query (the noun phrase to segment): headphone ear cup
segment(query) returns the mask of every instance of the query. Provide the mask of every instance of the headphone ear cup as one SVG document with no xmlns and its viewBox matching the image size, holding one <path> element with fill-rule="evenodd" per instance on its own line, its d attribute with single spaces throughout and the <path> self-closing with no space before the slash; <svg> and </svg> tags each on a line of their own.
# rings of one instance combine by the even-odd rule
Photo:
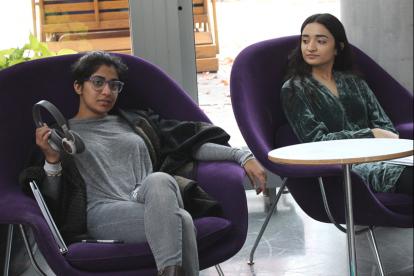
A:
<svg viewBox="0 0 414 276">
<path fill-rule="evenodd" d="M 61 131 L 57 129 L 52 129 L 51 134 L 48 141 L 51 147 L 58 152 L 63 151 L 67 152 L 68 154 L 72 154 L 81 153 L 85 150 L 85 146 L 80 136 L 75 132 L 71 130 L 67 132 L 71 135 L 66 135 Z M 64 136 L 70 136 L 69 138 Z"/>
<path fill-rule="evenodd" d="M 48 141 L 49 145 L 56 151 L 60 152 L 62 149 L 62 136 L 60 135 L 59 134 L 57 130 L 53 129 L 51 129 L 51 134 Z"/>
<path fill-rule="evenodd" d="M 75 153 L 81 153 L 85 150 L 85 146 L 84 143 L 79 135 L 75 132 L 71 130 L 69 130 L 69 132 L 72 136 L 73 137 L 73 141 L 75 149 Z"/>
<path fill-rule="evenodd" d="M 70 140 L 71 139 L 63 138 L 62 141 L 62 147 L 64 150 L 66 152 L 73 155 L 73 154 L 77 153 L 76 151 L 76 147 L 74 141 Z"/>
</svg>

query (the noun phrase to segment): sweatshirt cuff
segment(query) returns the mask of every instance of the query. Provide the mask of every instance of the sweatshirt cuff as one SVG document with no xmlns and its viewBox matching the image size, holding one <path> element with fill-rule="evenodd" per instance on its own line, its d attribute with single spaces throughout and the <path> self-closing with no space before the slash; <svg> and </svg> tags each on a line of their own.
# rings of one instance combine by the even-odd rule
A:
<svg viewBox="0 0 414 276">
<path fill-rule="evenodd" d="M 244 167 L 246 163 L 250 160 L 255 158 L 253 154 L 249 151 L 251 150 L 240 150 L 242 153 L 239 157 L 238 159 L 239 163 L 242 167 Z"/>
<path fill-rule="evenodd" d="M 59 162 L 54 164 L 48 163 L 45 159 L 45 163 L 43 168 L 46 173 L 47 176 L 52 176 L 52 177 L 56 176 L 60 176 L 62 171 L 62 169 L 61 162 Z"/>
</svg>

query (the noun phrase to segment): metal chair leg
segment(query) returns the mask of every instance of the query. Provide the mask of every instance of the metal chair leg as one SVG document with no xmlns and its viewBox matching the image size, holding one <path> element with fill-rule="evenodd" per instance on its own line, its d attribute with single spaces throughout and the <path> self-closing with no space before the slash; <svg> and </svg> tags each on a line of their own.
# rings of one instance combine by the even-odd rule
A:
<svg viewBox="0 0 414 276">
<path fill-rule="evenodd" d="M 276 196 L 276 198 L 269 211 L 264 222 L 256 239 L 252 249 L 250 253 L 250 256 L 248 264 L 252 265 L 254 264 L 253 257 L 254 259 L 254 254 L 259 242 L 260 242 L 262 236 L 274 211 L 280 198 L 280 197 L 284 190 L 286 185 L 286 182 L 288 178 L 283 178 L 281 186 Z"/>
<path fill-rule="evenodd" d="M 10 264 L 11 256 L 12 244 L 14 225 L 12 224 L 11 223 L 8 227 L 7 241 L 6 245 L 5 260 L 4 266 L 3 273 L 4 276 L 8 276 L 9 274 Z"/>
<path fill-rule="evenodd" d="M 336 221 L 333 216 L 331 212 L 327 201 L 327 197 L 325 192 L 324 185 L 322 177 L 318 177 L 318 181 L 320 186 L 321 194 L 325 210 L 328 217 L 332 224 L 334 224 L 337 229 L 344 233 L 347 233 L 347 229 L 338 223 Z M 358 230 L 353 231 L 358 235 L 365 232 L 369 230 L 369 228 L 368 227 Z"/>
<path fill-rule="evenodd" d="M 43 272 L 39 265 L 38 264 L 31 250 L 31 248 L 23 225 L 19 224 L 20 231 L 25 245 L 26 249 L 32 265 L 34 269 L 38 274 L 43 276 L 47 276 L 47 274 Z"/>
<path fill-rule="evenodd" d="M 224 276 L 224 274 L 221 268 L 220 264 L 216 264 L 218 265 L 215 265 L 215 267 L 217 271 L 219 276 Z"/>
<path fill-rule="evenodd" d="M 373 246 L 375 257 L 378 264 L 379 271 L 381 276 L 385 276 L 385 275 L 382 262 L 381 261 L 377 245 L 376 240 L 373 229 L 372 227 L 369 227 L 368 237 L 371 242 Z"/>
</svg>

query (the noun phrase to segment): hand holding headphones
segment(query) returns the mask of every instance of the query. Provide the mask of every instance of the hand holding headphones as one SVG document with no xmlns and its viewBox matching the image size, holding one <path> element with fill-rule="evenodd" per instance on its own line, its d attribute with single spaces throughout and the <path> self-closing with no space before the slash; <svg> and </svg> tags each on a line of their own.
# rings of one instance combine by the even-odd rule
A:
<svg viewBox="0 0 414 276">
<path fill-rule="evenodd" d="M 57 123 L 59 128 L 51 128 L 51 132 L 48 141 L 49 144 L 52 149 L 57 152 L 61 152 L 64 151 L 70 154 L 75 154 L 83 152 L 85 150 L 85 146 L 82 140 L 79 135 L 75 132 L 69 129 L 67 125 L 67 121 L 57 108 L 51 103 L 45 100 L 37 102 L 33 107 L 33 116 L 34 122 L 37 128 L 40 128 L 46 125 L 43 121 L 41 117 L 40 110 L 41 107 L 47 110 L 52 116 Z"/>
</svg>

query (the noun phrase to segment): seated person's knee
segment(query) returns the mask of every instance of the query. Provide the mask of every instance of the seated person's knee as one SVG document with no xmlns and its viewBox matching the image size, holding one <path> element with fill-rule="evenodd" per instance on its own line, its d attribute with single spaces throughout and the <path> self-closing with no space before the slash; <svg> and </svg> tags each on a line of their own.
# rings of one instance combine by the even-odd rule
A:
<svg viewBox="0 0 414 276">
<path fill-rule="evenodd" d="M 147 189 L 152 190 L 156 190 L 160 189 L 162 190 L 166 190 L 166 187 L 169 186 L 173 188 L 175 190 L 179 189 L 178 188 L 177 184 L 174 178 L 170 175 L 166 173 L 162 172 L 154 172 L 149 175 L 144 179 L 143 183 L 150 182 L 146 185 L 148 185 Z"/>
</svg>

